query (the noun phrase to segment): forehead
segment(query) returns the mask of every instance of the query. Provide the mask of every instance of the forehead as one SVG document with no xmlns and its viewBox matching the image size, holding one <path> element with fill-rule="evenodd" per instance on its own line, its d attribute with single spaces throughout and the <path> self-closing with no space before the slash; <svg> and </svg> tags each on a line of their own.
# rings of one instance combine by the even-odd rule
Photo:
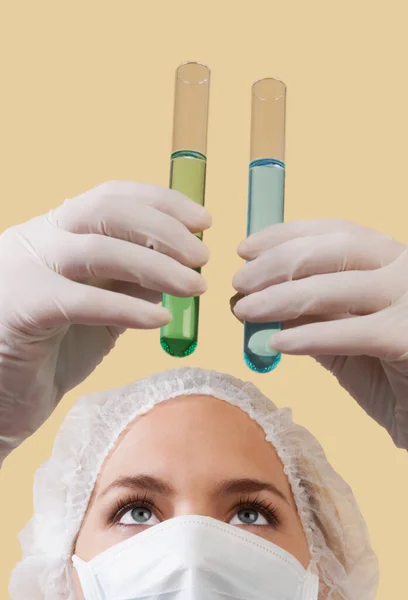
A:
<svg viewBox="0 0 408 600">
<path fill-rule="evenodd" d="M 252 477 L 261 479 L 280 480 L 287 490 L 288 486 L 281 462 L 273 446 L 266 441 L 264 432 L 261 427 L 242 410 L 226 402 L 210 396 L 179 396 L 159 404 L 146 414 L 136 418 L 126 429 L 120 437 L 108 458 L 101 473 L 99 485 L 106 485 L 122 474 L 135 474 L 142 472 L 174 481 L 197 480 L 201 482 L 217 479 L 236 477 Z"/>
</svg>

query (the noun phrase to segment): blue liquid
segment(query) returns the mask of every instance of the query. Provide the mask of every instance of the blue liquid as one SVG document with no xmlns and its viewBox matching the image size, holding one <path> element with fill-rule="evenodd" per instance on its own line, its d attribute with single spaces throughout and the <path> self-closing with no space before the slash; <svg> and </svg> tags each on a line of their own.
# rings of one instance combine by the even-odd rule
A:
<svg viewBox="0 0 408 600">
<path fill-rule="evenodd" d="M 284 207 L 285 168 L 282 162 L 272 159 L 260 159 L 250 163 L 249 170 L 248 212 L 247 221 L 247 236 L 248 236 L 274 224 L 283 222 Z M 250 369 L 258 373 L 266 373 L 272 371 L 279 363 L 282 355 L 270 348 L 269 341 L 274 332 L 281 331 L 282 323 L 251 323 L 244 321 L 244 361 Z"/>
</svg>

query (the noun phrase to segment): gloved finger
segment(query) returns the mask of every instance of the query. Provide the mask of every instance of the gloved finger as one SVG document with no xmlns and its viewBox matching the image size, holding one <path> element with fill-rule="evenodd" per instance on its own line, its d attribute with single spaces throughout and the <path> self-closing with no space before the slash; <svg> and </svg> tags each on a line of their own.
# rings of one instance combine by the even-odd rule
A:
<svg viewBox="0 0 408 600">
<path fill-rule="evenodd" d="M 261 231 L 251 235 L 240 243 L 238 247 L 238 254 L 243 258 L 247 260 L 252 260 L 267 250 L 290 240 L 301 237 L 308 237 L 340 232 L 353 232 L 358 233 L 364 231 L 372 231 L 358 224 L 340 219 L 312 219 L 310 220 L 298 220 L 275 224 L 266 228 Z"/>
<path fill-rule="evenodd" d="M 401 352 L 396 343 L 392 349 L 393 356 L 390 356 L 390 349 L 379 334 L 381 327 L 381 321 L 375 313 L 374 315 L 358 316 L 347 319 L 313 323 L 294 328 L 274 334 L 271 338 L 270 345 L 276 350 L 286 354 L 315 356 L 324 355 L 332 355 L 351 356 L 366 355 L 386 359 L 396 359 Z"/>
<path fill-rule="evenodd" d="M 127 295 L 132 297 L 142 299 L 157 304 L 162 301 L 162 293 L 146 288 L 144 288 L 138 284 L 122 281 L 117 281 L 109 279 L 100 279 L 94 278 L 86 282 L 90 285 L 103 289 Z"/>
<path fill-rule="evenodd" d="M 193 201 L 178 191 L 159 186 L 128 181 L 109 181 L 89 190 L 72 199 L 66 200 L 64 204 L 56 210 L 60 213 L 58 217 L 70 231 L 79 226 L 78 221 L 81 212 L 90 210 L 97 213 L 105 206 L 115 208 L 118 202 L 127 202 L 128 206 L 135 206 L 142 203 L 170 216 L 182 223 L 193 233 L 201 232 L 209 228 L 213 222 L 207 209 Z M 74 209 L 69 208 L 72 204 Z M 65 228 L 62 223 L 61 227 Z"/>
<path fill-rule="evenodd" d="M 361 231 L 357 233 L 349 231 L 342 231 L 311 237 L 301 237 L 293 239 L 267 250 L 255 259 L 245 265 L 233 278 L 233 287 L 242 293 L 248 294 L 262 290 L 268 286 L 287 281 L 296 280 L 314 275 L 340 272 L 351 270 L 370 270 L 377 269 L 394 261 L 404 250 L 405 246 L 389 237 L 375 232 L 375 241 L 372 232 Z"/>
<path fill-rule="evenodd" d="M 35 315 L 35 319 L 37 326 L 49 328 L 61 327 L 67 325 L 90 325 L 113 326 L 125 328 L 146 329 L 152 329 L 162 327 L 171 321 L 171 315 L 167 309 L 149 302 L 122 294 L 98 288 L 93 286 L 62 279 L 59 284 L 54 286 L 52 294 L 47 294 L 46 299 L 41 304 L 37 303 L 31 312 Z"/>
<path fill-rule="evenodd" d="M 333 314 L 329 313 L 331 314 L 312 316 L 306 315 L 301 317 L 283 322 L 283 330 L 285 330 L 304 325 L 311 323 L 348 318 L 353 315 L 347 314 Z M 235 306 L 239 300 L 245 296 L 239 292 L 230 298 L 230 309 L 235 318 L 242 323 L 244 322 L 243 320 L 238 318 L 234 311 Z"/>
<path fill-rule="evenodd" d="M 306 315 L 321 315 L 333 313 L 348 313 L 352 315 L 361 315 L 375 312 L 389 305 L 395 293 L 391 285 L 387 285 L 387 277 L 379 276 L 380 270 L 373 271 L 352 271 L 340 273 L 313 276 L 295 281 L 284 282 L 246 296 L 237 302 L 234 311 L 238 318 L 254 322 L 288 321 Z"/>
<path fill-rule="evenodd" d="M 189 231 L 186 226 L 176 219 L 140 202 L 136 202 L 131 198 L 119 198 L 115 200 L 97 199 L 98 206 L 82 199 L 80 203 L 77 198 L 48 214 L 48 218 L 53 224 L 69 232 L 84 234 L 98 234 L 127 241 L 150 248 L 167 255 L 187 266 L 194 267 L 203 266 L 209 259 L 209 250 L 200 239 Z"/>
<path fill-rule="evenodd" d="M 231 297 L 229 302 L 230 304 L 230 309 L 235 318 L 241 322 L 242 324 L 243 322 L 243 320 L 239 318 L 238 317 L 234 312 L 235 306 L 239 300 L 243 298 L 244 296 L 243 294 L 237 293 Z"/>
<path fill-rule="evenodd" d="M 84 281 L 94 277 L 136 283 L 144 288 L 181 296 L 192 296 L 201 295 L 206 289 L 206 284 L 204 278 L 191 268 L 186 267 L 169 257 L 144 247 L 113 238 L 95 235 L 86 235 L 80 236 L 73 234 L 68 253 L 64 244 L 56 244 L 53 254 L 53 262 L 47 265 L 54 270 L 58 264 L 58 272 L 69 279 L 76 281 Z"/>
<path fill-rule="evenodd" d="M 346 319 L 355 316 L 347 313 L 329 313 L 322 315 L 313 315 L 315 316 L 304 315 L 295 319 L 289 320 L 282 323 L 282 329 L 287 330 L 291 329 L 305 325 L 318 322 L 324 322 L 336 320 Z"/>
</svg>

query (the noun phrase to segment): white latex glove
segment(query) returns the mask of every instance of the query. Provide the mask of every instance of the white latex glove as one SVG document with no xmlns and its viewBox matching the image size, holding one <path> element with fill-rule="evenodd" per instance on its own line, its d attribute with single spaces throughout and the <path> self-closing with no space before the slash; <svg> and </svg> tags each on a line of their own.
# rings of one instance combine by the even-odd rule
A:
<svg viewBox="0 0 408 600">
<path fill-rule="evenodd" d="M 335 375 L 339 382 L 372 418 L 385 427 L 398 447 L 408 449 L 408 250 L 407 246 L 385 235 L 346 221 L 338 220 L 312 220 L 291 222 L 275 225 L 249 237 L 239 246 L 238 254 L 249 261 L 235 276 L 233 284 L 238 293 L 248 295 L 236 302 L 234 312 L 239 319 L 255 322 L 284 321 L 284 330 L 271 338 L 271 346 L 281 353 L 312 356 Z"/>
<path fill-rule="evenodd" d="M 127 328 L 142 329 L 160 328 L 171 320 L 170 312 L 155 303 L 160 302 L 162 292 L 183 296 L 200 295 L 207 289 L 204 279 L 190 267 L 204 266 L 208 259 L 208 249 L 193 233 L 209 228 L 211 220 L 207 211 L 179 193 L 165 188 L 128 182 L 109 182 L 67 201 L 61 206 L 47 214 L 6 230 L 0 237 L 0 461 L 45 421 L 63 395 L 86 378 L 112 349 L 118 336 Z"/>
</svg>

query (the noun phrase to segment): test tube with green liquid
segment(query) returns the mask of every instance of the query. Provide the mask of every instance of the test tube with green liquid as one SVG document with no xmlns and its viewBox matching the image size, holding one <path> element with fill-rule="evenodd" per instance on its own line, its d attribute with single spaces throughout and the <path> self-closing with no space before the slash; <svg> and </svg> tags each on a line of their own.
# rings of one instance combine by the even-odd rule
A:
<svg viewBox="0 0 408 600">
<path fill-rule="evenodd" d="M 178 191 L 204 207 L 205 195 L 206 164 L 210 71 L 207 66 L 194 62 L 188 62 L 179 66 L 176 71 L 172 149 L 170 177 L 170 188 Z M 172 316 L 172 322 L 161 328 L 160 342 L 163 349 L 169 354 L 176 357 L 188 356 L 196 349 L 198 341 L 199 307 L 199 297 L 178 297 L 163 293 L 162 305 L 168 309 Z M 202 240 L 202 233 L 198 233 L 197 236 Z"/>
<path fill-rule="evenodd" d="M 251 127 L 251 148 L 250 152 L 247 229 L 248 236 L 274 224 L 283 222 L 284 216 L 285 162 L 285 133 L 286 87 L 284 83 L 272 78 L 265 78 L 254 83 L 252 88 Z M 244 322 L 244 358 L 247 365 L 251 370 L 260 373 L 270 372 L 280 363 L 281 355 L 270 347 L 269 342 L 273 333 L 281 329 L 281 323 L 262 323 Z"/>
</svg>

